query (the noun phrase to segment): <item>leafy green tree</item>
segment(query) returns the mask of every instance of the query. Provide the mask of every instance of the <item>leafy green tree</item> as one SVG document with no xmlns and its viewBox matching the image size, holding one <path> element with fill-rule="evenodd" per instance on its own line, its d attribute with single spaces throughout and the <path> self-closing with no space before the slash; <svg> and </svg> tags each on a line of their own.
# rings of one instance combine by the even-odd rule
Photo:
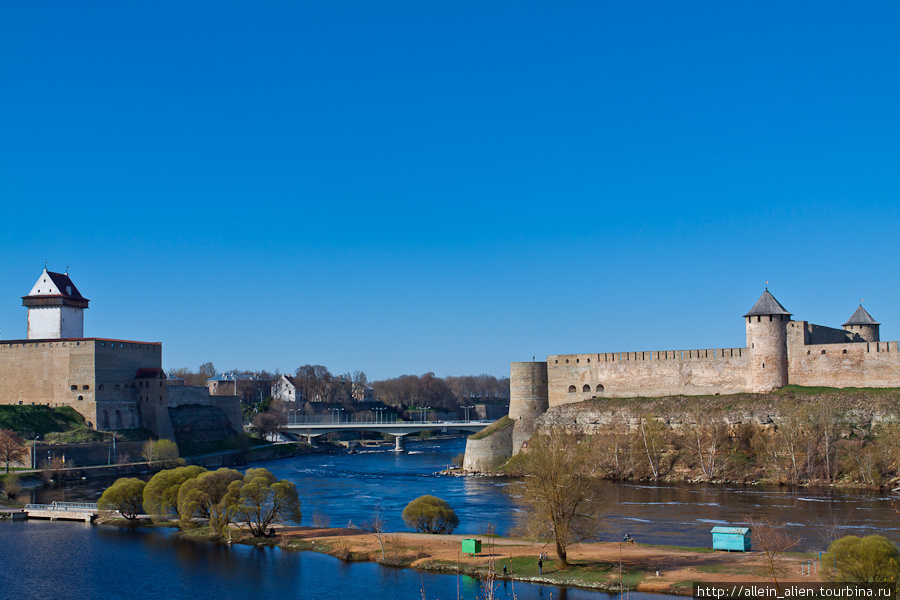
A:
<svg viewBox="0 0 900 600">
<path fill-rule="evenodd" d="M 832 543 L 827 552 L 822 558 L 823 569 L 827 572 L 830 567 L 836 571 L 836 579 L 840 581 L 848 581 L 874 583 L 895 581 L 900 573 L 900 555 L 896 546 L 886 538 L 880 535 L 871 535 L 861 538 L 850 535 L 842 538 Z"/>
<path fill-rule="evenodd" d="M 438 534 L 451 534 L 459 524 L 459 518 L 446 501 L 430 495 L 424 495 L 410 502 L 404 509 L 401 516 L 405 523 L 419 532 Z"/>
<path fill-rule="evenodd" d="M 270 525 L 277 522 L 300 522 L 301 518 L 300 502 L 295 484 L 285 480 L 277 480 L 273 474 L 264 468 L 248 469 L 241 482 L 230 483 L 224 502 L 234 504 L 237 520 L 245 522 L 255 537 L 263 536 Z"/>
<path fill-rule="evenodd" d="M 238 471 L 227 468 L 221 468 L 215 471 L 207 471 L 192 479 L 187 480 L 181 486 L 178 493 L 178 510 L 181 525 L 185 526 L 193 518 L 208 518 L 210 528 L 219 535 L 223 534 L 225 530 L 234 520 L 236 509 L 235 501 L 244 476 Z M 231 494 L 228 493 L 230 484 L 235 484 Z"/>
<path fill-rule="evenodd" d="M 605 501 L 596 480 L 598 465 L 597 456 L 591 452 L 588 444 L 580 444 L 562 431 L 555 431 L 547 435 L 538 435 L 531 438 L 521 466 L 524 478 L 510 490 L 519 496 L 525 515 L 524 527 L 528 535 L 555 542 L 557 555 L 562 565 L 567 565 L 567 549 L 571 544 L 595 537 L 601 525 Z"/>
<path fill-rule="evenodd" d="M 145 510 L 150 514 L 157 515 L 165 515 L 178 511 L 178 500 L 179 490 L 185 482 L 198 476 L 207 470 L 202 467 L 194 465 L 164 470 L 154 475 L 147 484 L 143 492 L 143 502 Z"/>
<path fill-rule="evenodd" d="M 163 438 L 158 440 L 149 440 L 143 445 L 142 452 L 143 457 L 150 463 L 161 462 L 169 465 L 173 465 L 177 463 L 179 456 L 179 452 L 177 444 L 171 440 Z"/>
<path fill-rule="evenodd" d="M 137 478 L 120 478 L 104 491 L 98 502 L 98 510 L 106 512 L 119 512 L 122 516 L 131 521 L 136 520 L 142 509 L 143 501 L 143 492 L 147 483 Z"/>
</svg>

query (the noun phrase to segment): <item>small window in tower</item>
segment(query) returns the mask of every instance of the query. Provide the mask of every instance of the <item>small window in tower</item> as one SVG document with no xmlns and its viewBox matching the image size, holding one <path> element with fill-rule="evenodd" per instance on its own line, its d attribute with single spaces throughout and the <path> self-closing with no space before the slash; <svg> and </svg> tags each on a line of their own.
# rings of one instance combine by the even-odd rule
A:
<svg viewBox="0 0 900 600">
<path fill-rule="evenodd" d="M 83 396 L 81 396 L 79 395 L 77 399 L 79 401 L 83 401 Z"/>
<path fill-rule="evenodd" d="M 566 363 L 569 363 L 569 359 L 566 359 Z"/>
<path fill-rule="evenodd" d="M 591 359 L 589 358 L 588 358 L 587 361 L 589 364 Z"/>
<path fill-rule="evenodd" d="M 589 392 L 591 391 L 590 386 L 591 385 L 585 384 L 583 387 L 583 392 Z"/>
<path fill-rule="evenodd" d="M 596 391 L 598 392 L 602 392 L 604 391 L 604 387 L 602 384 L 598 384 L 596 387 Z"/>
<path fill-rule="evenodd" d="M 71 385 L 71 390 L 73 391 L 77 390 L 77 385 Z"/>
<path fill-rule="evenodd" d="M 845 349 L 843 349 L 842 352 L 842 354 L 847 354 L 847 350 Z"/>
<path fill-rule="evenodd" d="M 559 363 L 558 358 L 556 361 L 555 359 L 555 363 L 558 364 Z"/>
<path fill-rule="evenodd" d="M 83 390 L 87 390 L 89 389 L 89 385 L 83 385 L 82 388 Z"/>
<path fill-rule="evenodd" d="M 103 384 L 99 385 L 98 389 L 102 391 L 104 388 Z"/>
<path fill-rule="evenodd" d="M 580 359 L 576 359 L 576 363 L 580 363 Z"/>
<path fill-rule="evenodd" d="M 120 385 L 118 384 L 115 385 L 115 390 L 119 390 L 120 389 Z"/>
<path fill-rule="evenodd" d="M 824 354 L 822 355 L 826 354 L 826 350 L 822 349 L 824 350 L 821 350 L 821 354 Z"/>
<path fill-rule="evenodd" d="M 575 393 L 576 391 L 576 386 L 574 385 L 570 385 L 568 389 L 568 392 L 571 393 Z"/>
</svg>

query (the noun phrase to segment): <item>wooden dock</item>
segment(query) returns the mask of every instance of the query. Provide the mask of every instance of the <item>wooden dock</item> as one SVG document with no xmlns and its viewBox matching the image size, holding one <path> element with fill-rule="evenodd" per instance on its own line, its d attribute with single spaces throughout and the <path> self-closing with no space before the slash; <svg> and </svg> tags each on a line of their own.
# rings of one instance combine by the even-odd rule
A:
<svg viewBox="0 0 900 600">
<path fill-rule="evenodd" d="M 28 504 L 24 507 L 23 511 L 29 519 L 36 518 L 41 518 L 48 519 L 52 521 L 59 520 L 75 520 L 90 523 L 95 519 L 98 513 L 97 505 L 93 503 L 54 502 L 50 504 Z"/>
</svg>

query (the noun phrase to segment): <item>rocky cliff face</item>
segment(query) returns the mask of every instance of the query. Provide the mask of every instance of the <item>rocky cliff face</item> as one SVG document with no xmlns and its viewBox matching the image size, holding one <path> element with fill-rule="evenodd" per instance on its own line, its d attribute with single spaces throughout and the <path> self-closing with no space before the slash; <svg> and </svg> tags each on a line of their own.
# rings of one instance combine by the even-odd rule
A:
<svg viewBox="0 0 900 600">
<path fill-rule="evenodd" d="M 185 405 L 169 409 L 176 440 L 180 445 L 186 442 L 212 442 L 225 440 L 235 435 L 235 431 L 232 428 L 227 414 L 221 409 L 209 406 L 191 405 Z"/>
<path fill-rule="evenodd" d="M 881 423 L 900 422 L 900 391 L 839 390 L 832 392 L 812 394 L 778 392 L 769 394 L 741 394 L 725 396 L 682 396 L 655 398 L 593 400 L 550 408 L 537 422 L 537 431 L 544 432 L 560 429 L 572 434 L 591 435 L 612 429 L 634 431 L 638 429 L 641 418 L 652 418 L 665 424 L 671 430 L 679 433 L 697 426 L 708 419 L 724 422 L 730 429 L 746 424 L 775 429 L 790 415 L 804 409 L 812 415 L 828 404 L 840 421 L 854 428 L 869 428 Z"/>
</svg>

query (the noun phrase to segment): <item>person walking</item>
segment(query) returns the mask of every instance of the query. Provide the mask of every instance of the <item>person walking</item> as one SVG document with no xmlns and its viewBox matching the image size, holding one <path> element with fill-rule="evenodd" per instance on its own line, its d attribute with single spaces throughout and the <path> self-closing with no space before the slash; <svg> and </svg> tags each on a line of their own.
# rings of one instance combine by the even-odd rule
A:
<svg viewBox="0 0 900 600">
<path fill-rule="evenodd" d="M 538 563 L 539 575 L 542 575 L 542 569 L 543 563 L 542 556 L 540 557 L 539 558 Z"/>
</svg>

